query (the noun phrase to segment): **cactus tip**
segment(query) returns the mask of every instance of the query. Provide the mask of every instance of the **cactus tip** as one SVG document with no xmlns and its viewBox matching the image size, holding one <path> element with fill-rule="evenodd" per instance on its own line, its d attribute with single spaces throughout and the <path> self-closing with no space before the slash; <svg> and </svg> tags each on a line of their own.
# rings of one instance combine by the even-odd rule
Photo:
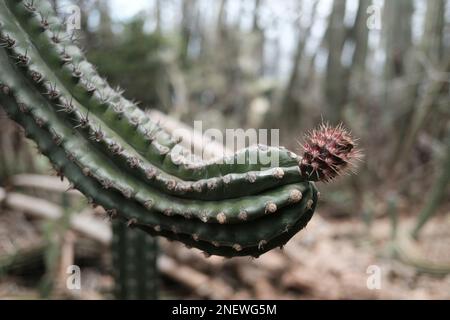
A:
<svg viewBox="0 0 450 320">
<path fill-rule="evenodd" d="M 339 176 L 348 172 L 353 172 L 356 167 L 356 162 L 362 158 L 362 154 L 355 141 L 352 137 L 349 131 L 344 128 L 342 124 L 335 127 L 323 123 L 319 128 L 312 131 L 305 136 L 305 141 L 301 146 L 303 153 L 299 163 L 300 170 L 302 174 L 307 175 L 307 179 L 313 181 L 318 181 L 329 182 Z"/>
</svg>

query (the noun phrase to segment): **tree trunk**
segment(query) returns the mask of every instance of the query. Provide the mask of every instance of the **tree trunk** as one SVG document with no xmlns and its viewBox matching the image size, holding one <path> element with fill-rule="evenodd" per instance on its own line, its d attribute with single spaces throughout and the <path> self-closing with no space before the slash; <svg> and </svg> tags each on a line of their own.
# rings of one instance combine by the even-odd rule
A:
<svg viewBox="0 0 450 320">
<path fill-rule="evenodd" d="M 404 75 L 407 53 L 410 49 L 412 45 L 411 23 L 413 11 L 413 1 L 409 0 L 398 0 L 394 1 L 385 1 L 383 16 L 384 46 L 385 44 L 386 59 L 384 72 L 386 81 Z"/>
<path fill-rule="evenodd" d="M 417 220 L 417 223 L 412 233 L 412 236 L 417 239 L 419 235 L 420 231 L 426 223 L 437 211 L 439 205 L 446 194 L 450 179 L 450 125 L 447 129 L 448 133 L 448 136 L 445 142 L 446 143 L 445 152 L 444 156 L 438 166 L 440 170 L 439 174 L 437 175 L 433 186 L 428 196 L 426 203 Z"/>
<path fill-rule="evenodd" d="M 346 39 L 347 31 L 344 23 L 344 19 L 346 10 L 346 0 L 334 0 L 327 33 L 328 57 L 326 70 L 325 91 L 327 106 L 326 118 L 332 123 L 336 123 L 340 121 L 342 113 L 342 110 L 347 98 L 347 73 L 341 61 L 344 44 Z"/>
<path fill-rule="evenodd" d="M 388 105 L 397 106 L 400 110 L 405 109 L 403 116 L 399 117 L 400 123 L 400 136 L 396 148 L 394 149 L 391 168 L 393 167 L 396 174 L 403 167 L 407 158 L 411 153 L 416 139 L 419 132 L 423 127 L 426 120 L 432 112 L 435 107 L 435 102 L 445 84 L 445 75 L 428 80 L 424 92 L 416 103 L 415 100 L 418 95 L 420 80 L 427 77 L 424 68 L 435 68 L 439 71 L 448 72 L 450 65 L 450 58 L 446 61 L 442 61 L 441 56 L 443 49 L 444 9 L 444 0 L 437 0 L 435 1 L 428 1 L 423 34 L 421 39 L 420 48 L 426 59 L 421 61 L 417 59 L 411 62 L 410 71 L 411 75 L 409 81 L 413 80 L 413 85 L 405 86 L 404 92 L 401 96 L 406 97 L 400 105 L 396 101 Z"/>
<path fill-rule="evenodd" d="M 155 18 L 156 22 L 155 31 L 157 34 L 161 34 L 161 30 L 162 28 L 161 23 L 162 25 L 161 18 L 161 0 L 156 0 L 155 7 Z"/>
<path fill-rule="evenodd" d="M 360 0 L 352 34 L 353 34 L 353 39 L 355 44 L 355 48 L 352 61 L 352 69 L 359 73 L 363 74 L 366 69 L 366 61 L 368 49 L 368 41 L 369 29 L 367 26 L 367 10 L 369 6 L 372 2 L 372 0 Z"/>
<path fill-rule="evenodd" d="M 445 5 L 444 0 L 435 0 L 431 1 L 427 1 L 427 5 L 424 28 L 420 46 L 422 50 L 433 65 L 435 66 L 441 61 L 443 54 L 443 50 L 445 18 Z"/>
<path fill-rule="evenodd" d="M 182 39 L 180 56 L 181 60 L 184 65 L 187 63 L 189 52 L 189 47 L 191 42 L 192 34 L 192 30 L 194 21 L 194 15 L 196 4 L 196 0 L 184 0 L 183 3 L 182 10 L 183 14 L 181 26 L 181 35 Z"/>
</svg>

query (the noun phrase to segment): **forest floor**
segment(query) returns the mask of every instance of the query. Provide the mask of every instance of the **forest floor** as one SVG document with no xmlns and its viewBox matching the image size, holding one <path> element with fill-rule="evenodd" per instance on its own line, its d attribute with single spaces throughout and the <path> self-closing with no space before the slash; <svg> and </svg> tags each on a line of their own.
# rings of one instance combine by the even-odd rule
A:
<svg viewBox="0 0 450 320">
<path fill-rule="evenodd" d="M 419 269 L 393 258 L 393 246 L 390 240 L 391 229 L 388 217 L 377 218 L 369 228 L 356 218 L 326 218 L 319 213 L 315 215 L 305 230 L 293 238 L 282 250 L 276 249 L 256 259 L 246 258 L 225 259 L 218 257 L 205 258 L 198 250 L 188 250 L 178 243 L 161 240 L 161 253 L 158 264 L 162 277 L 160 284 L 161 298 L 222 299 L 450 299 L 450 275 L 429 274 L 422 265 Z M 18 247 L 22 259 L 17 259 L 9 273 L 0 276 L 0 298 L 38 299 L 40 279 L 44 272 L 43 264 L 44 250 L 38 245 L 42 242 L 41 223 L 30 219 L 20 212 L 0 211 L 0 266 L 7 261 L 5 257 Z M 109 299 L 113 281 L 109 274 L 109 253 L 106 247 L 98 245 L 97 253 L 77 247 L 75 251 L 75 260 L 82 270 L 82 290 L 75 292 L 55 291 L 53 298 Z M 450 265 L 450 219 L 446 216 L 436 217 L 430 221 L 424 230 L 420 243 L 415 248 L 422 252 L 428 264 L 437 259 Z M 407 217 L 401 217 L 401 230 L 409 228 L 413 220 Z"/>
</svg>

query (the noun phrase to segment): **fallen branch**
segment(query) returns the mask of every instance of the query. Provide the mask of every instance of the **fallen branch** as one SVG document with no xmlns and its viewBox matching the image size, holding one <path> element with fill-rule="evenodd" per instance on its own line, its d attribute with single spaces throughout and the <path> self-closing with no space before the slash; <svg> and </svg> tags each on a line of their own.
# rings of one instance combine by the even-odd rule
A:
<svg viewBox="0 0 450 320">
<path fill-rule="evenodd" d="M 52 220 L 56 220 L 61 218 L 63 214 L 63 210 L 61 207 L 46 200 L 41 199 L 17 193 L 7 193 L 4 202 L 7 207 L 15 210 L 22 211 L 31 216 L 42 219 Z M 70 219 L 70 225 L 73 230 L 79 233 L 97 241 L 105 245 L 109 245 L 112 235 L 110 227 L 105 223 L 91 216 L 92 212 L 92 209 L 87 209 L 79 214 L 73 215 Z M 5 191 L 0 188 L 0 193 Z"/>
<path fill-rule="evenodd" d="M 229 299 L 233 297 L 234 290 L 223 281 L 220 279 L 209 277 L 188 266 L 181 265 L 171 258 L 166 256 L 161 256 L 158 260 L 158 267 L 164 274 L 175 280 L 176 280 L 195 292 L 199 296 L 206 298 L 219 299 Z"/>
<path fill-rule="evenodd" d="M 70 188 L 70 183 L 66 180 L 61 181 L 59 177 L 43 175 L 31 174 L 20 174 L 12 177 L 11 180 L 12 186 L 16 187 L 35 188 L 42 189 L 53 192 L 67 192 L 71 195 L 83 195 L 78 191 Z"/>
</svg>

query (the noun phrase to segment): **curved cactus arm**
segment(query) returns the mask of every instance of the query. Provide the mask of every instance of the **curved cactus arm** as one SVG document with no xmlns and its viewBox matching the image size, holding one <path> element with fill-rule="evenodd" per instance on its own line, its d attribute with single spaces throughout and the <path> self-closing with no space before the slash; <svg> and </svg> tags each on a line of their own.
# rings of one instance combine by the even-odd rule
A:
<svg viewBox="0 0 450 320">
<path fill-rule="evenodd" d="M 90 197 L 94 202 L 102 204 L 108 209 L 124 213 L 132 213 L 132 216 L 122 215 L 133 224 L 139 225 L 140 221 L 153 227 L 155 231 L 159 231 L 169 237 L 176 238 L 178 233 L 190 236 L 194 239 L 209 242 L 215 246 L 242 247 L 254 247 L 262 241 L 268 241 L 293 226 L 299 216 L 297 209 L 289 215 L 285 214 L 280 218 L 272 212 L 271 219 L 266 215 L 265 219 L 257 219 L 254 223 L 230 224 L 225 228 L 220 224 L 205 223 L 199 220 L 178 219 L 169 215 L 148 214 L 148 210 L 144 207 L 138 205 L 134 199 L 128 199 L 116 191 L 110 190 L 105 190 L 93 175 L 86 175 L 81 167 L 67 155 L 67 151 L 55 142 L 50 130 L 50 125 L 57 126 L 56 118 L 53 122 L 47 122 L 33 115 L 32 111 L 23 114 L 19 105 L 11 94 L 13 94 L 15 87 L 2 85 L 2 92 L 9 91 L 7 96 L 2 99 L 7 111 L 23 126 L 32 139 L 36 141 L 39 147 L 52 161 L 59 171 L 69 178 L 75 186 Z M 307 182 L 305 190 L 305 183 L 300 183 L 297 190 L 293 185 L 288 185 L 291 190 L 288 194 L 298 194 L 292 202 L 299 201 L 304 206 L 309 200 L 305 195 L 310 187 Z M 223 219 L 220 213 L 216 216 L 219 221 Z M 20 97 L 25 100 L 26 90 Z M 3 53 L 1 62 L 7 58 Z M 13 76 L 18 74 L 6 72 Z M 33 97 L 38 101 L 39 96 Z M 35 110 L 44 110 L 42 107 Z M 278 213 L 282 214 L 283 208 Z M 299 208 L 300 212 L 305 209 Z M 223 224 L 227 223 L 226 219 Z"/>
<path fill-rule="evenodd" d="M 257 256 L 286 242 L 308 222 L 312 215 L 317 201 L 317 191 L 312 181 L 330 181 L 349 166 L 358 153 L 350 136 L 341 127 L 333 128 L 324 126 L 309 135 L 303 147 L 302 158 L 286 149 L 262 146 L 245 149 L 231 156 L 213 161 L 191 161 L 177 151 L 177 140 L 154 123 L 142 111 L 111 88 L 96 72 L 94 67 L 86 61 L 80 50 L 73 44 L 46 1 L 0 0 L 0 64 L 2 68 L 0 75 L 0 101 L 13 119 L 23 126 L 28 136 L 36 142 L 39 148 L 51 161 L 59 174 L 68 178 L 74 186 L 86 195 L 91 202 L 102 205 L 111 215 L 126 221 L 127 225 L 141 228 L 153 235 L 161 235 L 201 249 L 207 253 L 227 256 L 248 255 Z M 276 168 L 263 161 L 275 156 L 279 162 Z"/>
<path fill-rule="evenodd" d="M 127 198 L 133 198 L 147 208 L 168 215 L 191 216 L 200 220 L 221 223 L 225 220 L 230 223 L 237 222 L 241 220 L 252 220 L 268 213 L 272 213 L 296 200 L 295 192 L 285 192 L 291 187 L 287 185 L 261 194 L 257 196 L 247 196 L 236 199 L 232 199 L 210 202 L 195 200 L 180 199 L 162 194 L 158 191 L 116 169 L 105 156 L 85 142 L 85 138 L 76 134 L 70 129 L 70 124 L 66 124 L 58 118 L 47 101 L 27 87 L 26 81 L 9 65 L 5 65 L 4 72 L 0 77 L 3 83 L 7 83 L 10 91 L 16 95 L 22 110 L 26 109 L 26 113 L 36 121 L 38 126 L 48 131 L 54 142 L 62 148 L 68 156 L 79 165 L 85 175 L 94 177 L 104 185 L 106 180 L 109 189 L 114 189 L 120 192 Z M 29 107 L 38 104 L 40 107 Z M 3 55 L 3 60 L 7 59 Z"/>
<path fill-rule="evenodd" d="M 234 256 L 251 254 L 257 256 L 268 250 L 281 245 L 309 220 L 304 217 L 311 215 L 315 204 L 313 195 L 316 191 L 313 185 L 309 182 L 292 185 L 292 190 L 298 190 L 302 196 L 297 205 L 282 210 L 276 215 L 269 215 L 262 219 L 258 219 L 249 223 L 229 224 L 211 224 L 196 220 L 151 214 L 144 208 L 131 199 L 124 198 L 121 194 L 112 190 L 104 190 L 99 182 L 90 176 L 85 176 L 81 168 L 68 158 L 64 150 L 59 146 L 55 144 L 50 134 L 36 124 L 35 120 L 31 116 L 22 114 L 14 99 L 7 95 L 1 100 L 9 115 L 24 127 L 29 137 L 37 142 L 39 148 L 65 176 L 69 178 L 77 189 L 92 198 L 94 202 L 102 204 L 111 214 L 122 213 L 119 217 L 127 221 L 127 225 L 140 227 L 155 235 L 162 235 L 168 238 L 181 241 L 189 245 L 205 250 L 209 254 L 217 254 Z M 6 87 L 2 86 L 3 93 Z"/>
</svg>

